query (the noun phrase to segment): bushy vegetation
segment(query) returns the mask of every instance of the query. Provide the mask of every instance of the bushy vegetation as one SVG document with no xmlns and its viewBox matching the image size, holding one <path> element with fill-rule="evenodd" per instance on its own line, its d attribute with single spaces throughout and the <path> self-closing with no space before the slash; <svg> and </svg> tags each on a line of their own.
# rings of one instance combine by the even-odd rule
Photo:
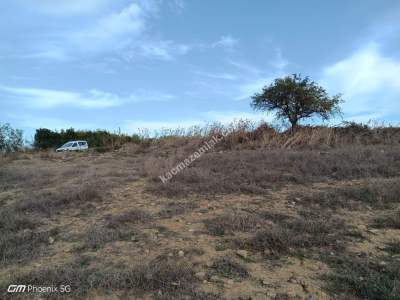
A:
<svg viewBox="0 0 400 300">
<path fill-rule="evenodd" d="M 117 133 L 111 133 L 107 131 L 103 130 L 89 131 L 91 130 L 76 130 L 72 128 L 65 130 L 57 131 L 53 131 L 45 128 L 37 129 L 34 138 L 34 147 L 38 149 L 46 149 L 59 147 L 65 143 L 71 140 L 83 140 L 87 141 L 90 147 L 105 147 L 114 149 L 119 147 L 124 144 L 129 142 L 134 143 L 138 143 L 141 139 L 138 135 L 134 135 L 130 136 L 125 134 Z"/>
<path fill-rule="evenodd" d="M 252 107 L 258 110 L 262 110 L 276 112 L 277 118 L 289 120 L 293 130 L 297 126 L 299 121 L 305 118 L 316 116 L 326 120 L 338 113 L 340 113 L 340 109 L 339 105 L 342 101 L 341 96 L 337 95 L 329 97 L 325 89 L 307 77 L 303 78 L 298 74 L 276 79 L 271 85 L 264 87 L 261 93 L 258 93 L 253 96 Z"/>
<path fill-rule="evenodd" d="M 23 134 L 22 130 L 12 128 L 10 124 L 6 123 L 7 124 L 0 124 L 0 152 L 13 152 L 19 150 L 23 147 L 23 139 L 22 134 Z"/>
</svg>

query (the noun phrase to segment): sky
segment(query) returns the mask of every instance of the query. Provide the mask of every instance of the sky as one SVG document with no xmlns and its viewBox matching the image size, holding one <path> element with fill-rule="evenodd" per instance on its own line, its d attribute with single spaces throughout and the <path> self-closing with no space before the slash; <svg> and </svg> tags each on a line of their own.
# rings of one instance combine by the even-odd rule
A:
<svg viewBox="0 0 400 300">
<path fill-rule="evenodd" d="M 26 138 L 32 139 L 36 128 L 60 129 L 64 128 L 120 130 L 131 135 L 141 128 L 153 129 L 184 127 L 218 121 L 225 123 L 240 119 L 273 121 L 273 115 L 253 111 L 250 106 L 251 96 L 276 78 L 296 73 L 307 76 L 324 86 L 331 95 L 342 93 L 345 102 L 342 106 L 344 120 L 360 122 L 375 121 L 398 124 L 400 111 L 400 2 L 396 0 L 279 1 L 207 0 L 15 0 L 0 2 L 0 123 L 8 122 L 13 126 L 24 130 Z"/>
</svg>

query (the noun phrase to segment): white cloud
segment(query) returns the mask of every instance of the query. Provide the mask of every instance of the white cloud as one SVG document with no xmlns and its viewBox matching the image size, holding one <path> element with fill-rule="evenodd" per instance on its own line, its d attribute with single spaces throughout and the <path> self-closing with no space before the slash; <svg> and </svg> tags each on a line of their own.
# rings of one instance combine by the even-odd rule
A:
<svg viewBox="0 0 400 300">
<path fill-rule="evenodd" d="M 78 57 L 83 54 L 113 53 L 118 57 L 127 61 L 133 61 L 144 58 L 149 59 L 154 59 L 167 61 L 172 60 L 177 56 L 184 55 L 190 50 L 190 46 L 169 40 L 165 40 L 158 38 L 154 38 L 151 25 L 152 20 L 158 16 L 160 1 L 148 0 L 144 1 L 136 0 L 118 11 L 111 12 L 96 19 L 88 25 L 74 30 L 53 33 L 51 40 L 40 40 L 33 48 L 30 54 L 23 56 L 26 58 L 33 58 L 46 59 L 52 61 L 66 61 Z"/>
<path fill-rule="evenodd" d="M 238 44 L 239 40 L 229 35 L 225 35 L 227 36 L 221 36 L 221 38 L 217 41 L 212 44 L 213 49 L 214 48 L 218 48 L 218 47 L 226 49 L 231 49 L 235 47 Z"/>
<path fill-rule="evenodd" d="M 251 99 L 249 98 L 255 94 L 255 93 L 260 92 L 265 85 L 269 85 L 277 76 L 273 76 L 269 77 L 263 77 L 252 80 L 238 86 L 238 94 L 235 98 L 235 100 L 244 100 Z"/>
<path fill-rule="evenodd" d="M 54 15 L 70 15 L 92 13 L 104 8 L 112 1 L 108 0 L 56 0 L 17 0 L 23 5 L 28 5 L 30 8 L 43 13 Z"/>
<path fill-rule="evenodd" d="M 331 93 L 343 93 L 343 97 L 346 101 L 343 106 L 345 113 L 349 113 L 355 115 L 384 115 L 400 111 L 399 99 L 400 95 L 400 61 L 383 55 L 378 44 L 374 43 L 370 43 L 357 51 L 348 57 L 330 66 L 326 67 L 323 71 L 321 82 Z"/>
<path fill-rule="evenodd" d="M 221 122 L 223 124 L 228 124 L 236 121 L 243 120 L 248 120 L 256 123 L 259 122 L 264 121 L 268 121 L 268 122 L 273 120 L 272 116 L 264 113 L 257 113 L 238 111 L 229 111 L 225 112 L 217 111 L 208 111 L 208 112 L 204 114 L 204 115 L 208 120 Z"/>
<path fill-rule="evenodd" d="M 283 57 L 282 52 L 280 48 L 277 48 L 276 53 L 276 58 L 272 63 L 273 66 L 277 69 L 281 70 L 285 69 L 288 65 L 289 64 L 288 60 L 287 60 Z"/>
<path fill-rule="evenodd" d="M 151 13 L 142 6 L 137 3 L 132 3 L 119 12 L 110 14 L 98 20 L 96 24 L 91 27 L 73 33 L 68 37 L 73 44 L 77 44 L 83 50 L 102 51 L 100 50 L 109 49 L 122 48 L 130 43 L 131 39 L 135 38 L 145 31 L 147 19 Z"/>
<path fill-rule="evenodd" d="M 67 106 L 83 108 L 106 108 L 120 106 L 127 103 L 149 101 L 168 101 L 174 98 L 174 96 L 163 93 L 142 91 L 125 97 L 120 96 L 116 94 L 105 92 L 94 89 L 84 93 L 44 89 L 28 88 L 20 88 L 0 86 L 0 91 L 13 98 L 30 107 L 42 109 L 48 109 L 63 106 Z"/>
<path fill-rule="evenodd" d="M 54 130 L 59 130 L 68 128 L 89 129 L 94 129 L 101 128 L 92 123 L 87 122 L 83 122 L 71 121 L 57 118 L 47 117 L 42 117 L 34 115 L 28 114 L 20 114 L 16 116 L 11 116 L 14 122 L 18 123 L 18 126 L 31 129 L 46 128 Z"/>
<path fill-rule="evenodd" d="M 190 47 L 186 45 L 181 44 L 177 44 L 172 41 L 144 41 L 139 44 L 135 46 L 125 55 L 125 59 L 131 60 L 135 58 L 135 57 L 139 55 L 146 58 L 151 59 L 155 59 L 167 61 L 172 60 L 177 56 L 186 54 L 189 51 Z"/>
<path fill-rule="evenodd" d="M 256 113 L 237 111 L 209 111 L 200 114 L 197 118 L 175 121 L 157 121 L 125 120 L 124 124 L 122 128 L 125 131 L 129 133 L 138 133 L 139 131 L 148 130 L 150 134 L 154 134 L 155 131 L 159 131 L 165 129 L 187 129 L 194 126 L 204 126 L 211 123 L 217 122 L 225 125 L 242 120 L 246 120 L 254 122 L 256 124 L 263 121 L 272 121 L 272 116 L 260 113 Z"/>
<path fill-rule="evenodd" d="M 237 78 L 237 76 L 233 74 L 229 73 L 215 73 L 199 71 L 193 71 L 194 74 L 210 78 L 214 79 L 231 80 L 236 80 Z"/>
<path fill-rule="evenodd" d="M 62 47 L 55 45 L 51 43 L 44 43 L 38 50 L 33 52 L 33 53 L 23 55 L 22 57 L 25 58 L 42 59 L 54 61 L 59 61 L 61 62 L 70 60 L 71 58 Z"/>
</svg>

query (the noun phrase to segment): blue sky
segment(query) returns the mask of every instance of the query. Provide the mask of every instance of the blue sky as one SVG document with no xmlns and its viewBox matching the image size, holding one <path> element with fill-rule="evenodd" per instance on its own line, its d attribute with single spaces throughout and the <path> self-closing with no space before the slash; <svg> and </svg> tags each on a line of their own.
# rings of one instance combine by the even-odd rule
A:
<svg viewBox="0 0 400 300">
<path fill-rule="evenodd" d="M 42 127 L 57 129 L 72 127 L 82 129 L 102 128 L 132 133 L 141 128 L 183 127 L 215 121 L 228 122 L 235 119 L 272 120 L 273 116 L 251 111 L 250 96 L 277 77 L 295 73 L 307 75 L 324 85 L 331 94 L 343 93 L 345 119 L 365 122 L 371 119 L 398 124 L 400 111 L 400 2 L 387 0 L 319 1 L 240 1 L 148 0 L 144 1 L 122 0 L 15 0 L 0 2 L 0 122 L 7 122 L 24 130 L 28 138 L 32 137 L 35 128 Z"/>
</svg>

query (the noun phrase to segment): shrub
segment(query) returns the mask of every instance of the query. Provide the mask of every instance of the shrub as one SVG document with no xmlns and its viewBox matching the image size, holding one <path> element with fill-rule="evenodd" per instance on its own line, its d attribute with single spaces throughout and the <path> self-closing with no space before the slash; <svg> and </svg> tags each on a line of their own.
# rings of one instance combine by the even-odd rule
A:
<svg viewBox="0 0 400 300">
<path fill-rule="evenodd" d="M 377 262 L 369 259 L 361 259 L 357 257 L 353 257 L 346 255 L 340 255 L 342 256 L 330 258 L 329 263 L 333 268 L 335 272 L 327 277 L 328 283 L 328 287 L 335 295 L 340 295 L 342 299 L 349 298 L 344 295 L 354 295 L 361 299 L 390 300 L 398 300 L 400 293 L 400 265 L 399 261 L 393 260 L 388 262 L 383 266 Z"/>
<path fill-rule="evenodd" d="M 11 125 L 7 123 L 5 124 L 0 124 L 0 152 L 13 152 L 19 150 L 23 147 L 23 142 L 22 131 L 18 129 L 15 129 L 10 126 Z"/>
<path fill-rule="evenodd" d="M 385 228 L 400 229 L 400 209 L 383 213 L 382 214 L 377 216 L 372 220 L 371 225 L 372 226 L 376 228 Z"/>
<path fill-rule="evenodd" d="M 45 149 L 59 147 L 63 144 L 71 140 L 86 140 L 90 147 L 99 147 L 99 149 L 111 149 L 118 148 L 124 144 L 129 142 L 134 143 L 139 143 L 142 139 L 137 135 L 133 135 L 131 136 L 119 133 L 111 133 L 105 130 L 87 131 L 77 131 L 72 128 L 66 130 L 54 131 L 45 128 L 41 128 L 36 130 L 34 138 L 34 146 L 38 149 Z"/>
<path fill-rule="evenodd" d="M 29 230 L 17 233 L 13 232 L 3 232 L 0 236 L 0 264 L 8 264 L 15 261 L 22 260 L 28 260 L 40 254 L 45 250 L 43 246 L 48 244 L 49 238 L 57 234 L 58 230 L 54 229 L 55 230 L 40 232 L 33 232 Z"/>
<path fill-rule="evenodd" d="M 127 224 L 133 224 L 146 223 L 152 220 L 152 216 L 147 212 L 143 210 L 137 209 L 132 209 L 127 211 L 120 214 L 109 216 L 107 219 L 107 227 L 112 228 L 119 228 Z"/>
<path fill-rule="evenodd" d="M 242 266 L 242 265 L 231 258 L 229 257 L 222 257 L 217 260 L 213 263 L 211 267 L 212 269 L 212 274 L 216 274 L 227 278 L 234 279 L 244 279 L 250 276 L 246 268 Z"/>
<path fill-rule="evenodd" d="M 13 275 L 9 282 L 0 282 L 1 294 L 2 298 L 7 298 L 11 295 L 3 292 L 7 290 L 7 286 L 16 282 L 28 282 L 33 285 L 42 286 L 50 286 L 71 285 L 71 292 L 63 296 L 65 297 L 82 298 L 91 290 L 96 289 L 107 292 L 121 290 L 132 292 L 136 295 L 141 292 L 151 292 L 156 298 L 177 299 L 183 299 L 188 296 L 191 299 L 219 299 L 195 291 L 194 286 L 195 280 L 191 266 L 186 263 L 178 263 L 163 259 L 155 259 L 149 263 L 130 266 L 125 265 L 91 266 L 84 262 L 84 264 L 78 261 L 62 265 L 58 267 L 49 267 L 38 269 L 22 275 Z M 50 297 L 56 299 L 62 298 L 63 294 L 57 293 L 55 294 L 43 294 L 43 296 Z M 28 293 L 22 296 L 30 297 Z"/>
<path fill-rule="evenodd" d="M 214 217 L 216 218 L 205 220 L 204 223 L 206 228 L 210 234 L 220 236 L 227 234 L 231 234 L 238 231 L 241 232 L 253 231 L 257 229 L 257 225 L 260 225 L 262 221 L 257 215 L 238 213 L 237 212 Z"/>
</svg>

